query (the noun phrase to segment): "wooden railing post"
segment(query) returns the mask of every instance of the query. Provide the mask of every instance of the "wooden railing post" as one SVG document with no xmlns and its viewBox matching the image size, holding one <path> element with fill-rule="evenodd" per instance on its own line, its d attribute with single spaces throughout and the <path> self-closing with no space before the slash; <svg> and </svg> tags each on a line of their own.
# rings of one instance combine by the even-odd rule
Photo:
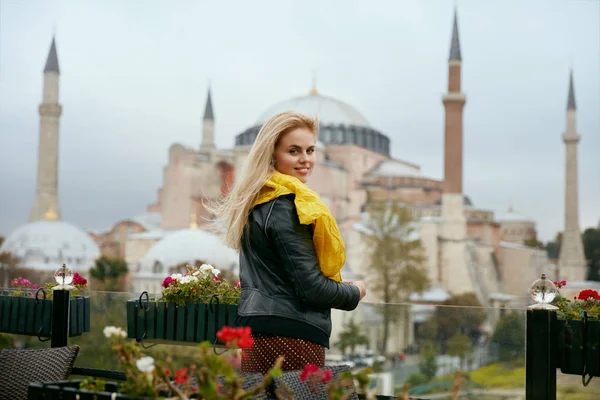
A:
<svg viewBox="0 0 600 400">
<path fill-rule="evenodd" d="M 68 345 L 69 332 L 70 326 L 70 290 L 54 290 L 53 292 L 51 336 L 51 347 L 64 347 Z"/>
<path fill-rule="evenodd" d="M 527 311 L 526 334 L 526 400 L 556 400 L 556 381 L 557 357 L 556 353 L 557 339 L 557 322 L 556 307 L 549 304 L 536 304 L 528 307 Z"/>
</svg>

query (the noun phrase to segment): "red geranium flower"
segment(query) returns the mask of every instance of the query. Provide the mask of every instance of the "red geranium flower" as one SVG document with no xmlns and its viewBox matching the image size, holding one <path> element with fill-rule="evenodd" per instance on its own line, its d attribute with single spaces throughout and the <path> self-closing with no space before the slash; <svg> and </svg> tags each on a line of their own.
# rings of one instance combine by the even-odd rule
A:
<svg viewBox="0 0 600 400">
<path fill-rule="evenodd" d="M 580 300 L 587 300 L 591 298 L 596 300 L 600 300 L 600 296 L 596 290 L 586 289 L 587 290 L 583 290 L 579 293 L 578 298 Z"/>
<path fill-rule="evenodd" d="M 301 381 L 305 381 L 320 371 L 319 367 L 313 364 L 306 364 L 300 374 L 300 379 Z"/>
<path fill-rule="evenodd" d="M 176 370 L 174 381 L 178 384 L 183 384 L 190 378 L 187 374 L 188 371 L 188 367 L 184 367 L 177 371 Z"/>
<path fill-rule="evenodd" d="M 312 391 L 316 394 L 317 386 L 320 383 L 326 384 L 332 380 L 333 375 L 331 370 L 322 370 L 317 366 L 313 364 L 306 364 L 300 374 L 300 380 L 304 382 L 308 380 L 308 384 Z"/>
<path fill-rule="evenodd" d="M 224 342 L 228 347 L 236 346 L 242 349 L 246 349 L 251 348 L 254 344 L 254 340 L 251 335 L 251 328 L 247 327 L 231 328 L 233 327 L 224 326 L 216 335 L 219 341 Z"/>
<path fill-rule="evenodd" d="M 169 276 L 170 277 L 166 277 L 162 284 L 162 285 L 164 288 L 168 288 L 173 281 L 173 279 Z"/>
<path fill-rule="evenodd" d="M 76 285 L 87 285 L 88 281 L 77 272 L 75 272 L 73 276 L 73 284 Z"/>
<path fill-rule="evenodd" d="M 333 378 L 332 371 L 330 370 L 326 370 L 324 371 L 323 372 L 323 377 L 322 382 L 324 383 L 328 383 Z"/>
</svg>

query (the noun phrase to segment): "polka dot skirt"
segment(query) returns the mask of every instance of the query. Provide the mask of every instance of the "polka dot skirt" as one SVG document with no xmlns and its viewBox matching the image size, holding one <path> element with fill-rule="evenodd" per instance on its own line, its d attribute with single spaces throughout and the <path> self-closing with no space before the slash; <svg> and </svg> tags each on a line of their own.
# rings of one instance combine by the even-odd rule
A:
<svg viewBox="0 0 600 400">
<path fill-rule="evenodd" d="M 241 373 L 257 373 L 266 374 L 273 366 L 276 360 L 280 356 L 284 356 L 284 360 L 282 368 L 285 371 L 302 370 L 306 364 L 314 364 L 322 368 L 325 363 L 325 347 L 306 340 L 286 337 L 255 334 L 253 336 L 255 342 L 253 347 L 245 351 L 247 355 L 241 362 Z"/>
</svg>

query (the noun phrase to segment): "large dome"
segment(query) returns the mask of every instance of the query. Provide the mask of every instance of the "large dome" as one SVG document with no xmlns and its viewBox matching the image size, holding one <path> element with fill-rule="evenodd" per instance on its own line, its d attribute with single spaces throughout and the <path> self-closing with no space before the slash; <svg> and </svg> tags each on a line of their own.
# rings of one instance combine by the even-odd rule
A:
<svg viewBox="0 0 600 400">
<path fill-rule="evenodd" d="M 305 114 L 311 117 L 318 117 L 321 124 L 336 124 L 351 125 L 359 127 L 369 127 L 370 125 L 366 118 L 357 110 L 353 107 L 339 100 L 314 93 L 297 97 L 280 102 L 270 107 L 260 115 L 255 125 L 262 125 L 270 118 L 280 112 L 291 110 Z"/>
<path fill-rule="evenodd" d="M 301 96 L 280 102 L 272 106 L 260 115 L 255 124 L 237 135 L 235 139 L 235 147 L 241 147 L 252 146 L 263 124 L 272 117 L 281 112 L 290 110 L 300 112 L 312 117 L 318 117 L 319 123 L 319 139 L 322 143 L 321 146 L 338 145 L 356 145 L 387 156 L 390 154 L 390 139 L 385 135 L 370 126 L 366 118 L 352 106 L 336 99 L 318 94 L 314 88 L 305 96 Z"/>
<path fill-rule="evenodd" d="M 8 252 L 20 258 L 22 267 L 44 270 L 55 270 L 64 263 L 74 271 L 86 271 L 94 266 L 94 262 L 100 255 L 99 249 L 95 242 L 82 230 L 71 224 L 61 221 L 42 220 L 29 223 L 20 227 L 7 238 L 0 248 L 0 252 Z"/>
<path fill-rule="evenodd" d="M 184 263 L 194 263 L 197 259 L 213 265 L 217 268 L 222 269 L 236 270 L 239 260 L 237 251 L 230 249 L 223 244 L 219 237 L 206 231 L 198 229 L 186 229 L 168 233 L 157 243 L 152 247 L 144 257 L 139 261 L 139 273 L 144 274 L 159 274 L 163 275 L 167 273 L 169 268 Z"/>
</svg>

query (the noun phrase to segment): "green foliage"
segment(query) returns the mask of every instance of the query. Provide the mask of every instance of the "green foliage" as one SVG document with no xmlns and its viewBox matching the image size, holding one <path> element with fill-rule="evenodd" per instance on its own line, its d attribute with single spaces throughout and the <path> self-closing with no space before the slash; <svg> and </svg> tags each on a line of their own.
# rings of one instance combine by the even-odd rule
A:
<svg viewBox="0 0 600 400">
<path fill-rule="evenodd" d="M 469 374 L 472 381 L 487 388 L 516 389 L 523 389 L 525 382 L 525 367 L 516 367 L 510 365 L 495 363 L 478 369 L 473 371 Z"/>
<path fill-rule="evenodd" d="M 542 242 L 538 241 L 537 238 L 530 238 L 532 239 L 527 239 L 524 241 L 524 245 L 529 247 L 541 249 L 544 249 L 545 247 Z"/>
<path fill-rule="evenodd" d="M 359 325 L 358 326 L 355 322 L 353 317 L 346 325 L 343 331 L 338 335 L 339 339 L 336 345 L 342 352 L 344 354 L 346 353 L 346 349 L 350 348 L 350 352 L 354 353 L 356 346 L 364 345 L 368 345 L 368 339 L 362 332 Z"/>
<path fill-rule="evenodd" d="M 36 293 L 39 288 L 39 285 L 33 283 L 29 280 L 22 277 L 18 277 L 10 280 L 10 286 L 11 290 L 8 295 L 16 297 L 35 297 Z M 76 272 L 72 283 L 73 287 L 70 291 L 70 298 L 73 298 L 88 295 L 87 288 L 87 281 Z M 54 292 L 53 288 L 59 285 L 54 281 L 43 284 L 43 293 L 40 293 L 39 298 L 43 298 L 51 300 Z"/>
<path fill-rule="evenodd" d="M 381 344 L 381 351 L 386 350 L 389 332 L 389 324 L 400 317 L 407 322 L 409 309 L 402 307 L 392 307 L 390 303 L 401 303 L 407 301 L 411 293 L 416 292 L 420 293 L 427 289 L 430 284 L 427 273 L 424 267 L 424 251 L 420 241 L 414 238 L 413 220 L 409 210 L 396 202 L 373 202 L 368 204 L 367 211 L 369 217 L 366 223 L 366 228 L 368 232 L 363 235 L 370 249 L 370 261 L 369 266 L 371 278 L 369 282 L 369 288 L 383 303 L 384 334 Z M 405 337 L 409 336 L 408 331 L 404 331 Z M 408 323 L 404 328 L 409 329 Z"/>
<path fill-rule="evenodd" d="M 418 327 L 418 331 L 416 336 L 416 340 L 420 343 L 432 343 L 437 339 L 438 335 L 438 324 L 435 318 L 430 318 L 424 322 Z"/>
<path fill-rule="evenodd" d="M 448 344 L 448 355 L 453 356 L 459 357 L 461 360 L 465 358 L 470 351 L 471 353 L 472 347 L 471 339 L 467 335 L 457 333 L 449 339 Z"/>
<path fill-rule="evenodd" d="M 413 373 L 406 379 L 405 383 L 411 385 L 409 386 L 414 387 L 422 385 L 427 383 L 430 381 L 427 376 L 421 373 Z"/>
<path fill-rule="evenodd" d="M 87 377 L 87 378 L 81 380 L 80 383 L 80 389 L 99 392 L 105 390 L 106 381 L 104 379 L 98 378 Z"/>
<path fill-rule="evenodd" d="M 120 278 L 128 273 L 128 266 L 124 259 L 113 259 L 106 256 L 102 256 L 95 260 L 95 266 L 89 270 L 92 278 L 102 284 L 102 289 L 110 292 L 123 291 L 120 282 Z"/>
<path fill-rule="evenodd" d="M 570 300 L 565 297 L 559 295 L 552 304 L 559 308 L 557 315 L 559 319 L 567 320 L 581 320 L 585 310 L 588 314 L 588 320 L 600 320 L 600 300 L 596 299 L 578 300 L 579 299 Z"/>
<path fill-rule="evenodd" d="M 437 361 L 438 351 L 434 346 L 430 344 L 421 350 L 420 355 L 420 360 L 419 367 L 420 373 L 426 377 L 429 382 L 436 376 L 438 367 L 437 366 Z"/>
<path fill-rule="evenodd" d="M 444 302 L 443 305 L 454 306 L 461 306 L 456 308 L 446 307 L 437 307 L 436 312 L 436 319 L 438 327 L 438 333 L 443 337 L 449 338 L 458 333 L 469 334 L 478 330 L 479 325 L 486 320 L 486 313 L 474 293 L 466 293 L 454 296 Z"/>
<path fill-rule="evenodd" d="M 582 236 L 585 256 L 588 263 L 588 280 L 600 281 L 600 229 L 589 228 L 584 231 Z"/>
<path fill-rule="evenodd" d="M 223 399 L 236 400 L 253 398 L 271 384 L 275 378 L 282 376 L 283 357 L 279 357 L 272 368 L 263 376 L 263 381 L 250 389 L 242 389 L 243 380 L 233 366 L 239 364 L 241 355 L 240 350 L 252 347 L 251 330 L 244 328 L 224 328 L 217 334 L 226 344 L 229 351 L 223 355 L 214 355 L 211 343 L 207 341 L 198 344 L 199 355 L 191 365 L 176 370 L 171 366 L 170 356 L 165 359 L 149 357 L 137 342 L 125 339 L 125 332 L 119 328 L 113 326 L 104 328 L 104 335 L 110 339 L 118 367 L 124 371 L 128 380 L 120 385 L 119 391 L 132 397 L 142 397 L 159 398 L 168 389 L 174 393 L 172 397 L 184 400 L 192 398 L 211 400 Z M 306 382 L 310 390 L 316 394 L 319 385 L 324 385 L 328 400 L 338 400 L 347 399 L 352 393 L 345 387 L 355 379 L 364 390 L 370 382 L 368 375 L 373 370 L 365 369 L 355 374 L 348 372 L 334 380 L 330 374 L 313 365 L 306 365 L 300 375 L 300 380 Z M 294 398 L 294 394 L 283 383 L 277 386 L 277 398 Z M 223 382 L 219 383 L 216 377 L 223 377 Z M 87 383 L 93 387 L 97 382 Z"/>
<path fill-rule="evenodd" d="M 511 312 L 500 318 L 496 326 L 496 328 L 492 338 L 492 341 L 498 344 L 500 352 L 500 358 L 504 361 L 520 359 L 525 347 L 525 333 L 526 335 L 525 320 L 523 314 L 516 312 Z"/>
</svg>

